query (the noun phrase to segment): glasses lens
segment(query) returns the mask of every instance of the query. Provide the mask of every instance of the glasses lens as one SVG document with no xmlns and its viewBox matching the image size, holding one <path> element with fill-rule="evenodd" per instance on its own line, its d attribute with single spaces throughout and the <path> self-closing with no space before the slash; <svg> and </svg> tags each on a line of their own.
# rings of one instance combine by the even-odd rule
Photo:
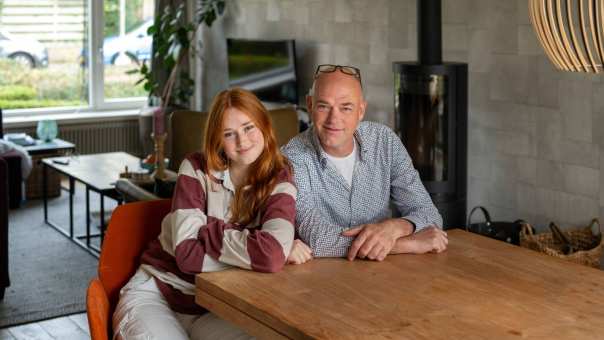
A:
<svg viewBox="0 0 604 340">
<path fill-rule="evenodd" d="M 347 66 L 341 66 L 341 68 L 342 72 L 346 74 L 356 76 L 354 77 L 358 77 L 360 76 L 359 72 L 356 68 Z"/>
<path fill-rule="evenodd" d="M 337 66 L 336 65 L 326 64 L 322 64 L 324 65 L 319 65 L 318 70 L 318 72 L 333 72 L 336 70 Z"/>
</svg>

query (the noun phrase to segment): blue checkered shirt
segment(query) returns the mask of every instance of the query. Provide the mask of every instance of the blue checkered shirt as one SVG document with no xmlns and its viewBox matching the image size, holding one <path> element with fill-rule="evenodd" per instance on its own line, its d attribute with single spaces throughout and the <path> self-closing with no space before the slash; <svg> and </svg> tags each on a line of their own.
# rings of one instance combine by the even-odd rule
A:
<svg viewBox="0 0 604 340">
<path fill-rule="evenodd" d="M 401 216 L 415 224 L 416 232 L 430 225 L 435 225 L 442 228 L 442 218 L 433 204 L 420 179 L 405 148 L 398 137 L 389 127 L 373 122 L 361 122 L 355 134 L 355 138 L 359 146 L 359 153 L 353 174 L 352 187 L 328 160 L 312 127 L 292 139 L 283 149 L 294 169 L 295 182 L 298 188 L 296 207 L 296 228 L 300 239 L 310 246 L 315 257 L 345 257 L 354 238 L 340 235 L 343 231 L 362 224 L 379 222 L 392 217 L 391 204 L 397 209 Z"/>
</svg>

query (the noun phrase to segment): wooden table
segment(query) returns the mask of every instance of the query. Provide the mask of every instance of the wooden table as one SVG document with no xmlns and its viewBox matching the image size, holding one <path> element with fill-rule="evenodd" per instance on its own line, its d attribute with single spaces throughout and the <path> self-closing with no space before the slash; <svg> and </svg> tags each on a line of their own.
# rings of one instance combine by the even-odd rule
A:
<svg viewBox="0 0 604 340">
<path fill-rule="evenodd" d="M 105 229 L 104 204 L 104 197 L 109 197 L 116 200 L 121 204 L 121 199 L 115 188 L 115 183 L 119 178 L 119 174 L 124 171 L 126 165 L 131 171 L 140 168 L 140 158 L 134 156 L 124 152 L 113 152 L 69 157 L 58 157 L 44 158 L 42 161 L 44 173 L 43 195 L 44 203 L 44 219 L 46 223 L 63 234 L 95 256 L 99 255 L 100 249 L 91 244 L 90 239 L 94 237 L 100 237 L 102 242 Z M 66 176 L 69 180 L 69 213 L 70 217 L 69 224 L 69 232 L 48 218 L 48 203 L 46 191 L 47 185 L 47 177 L 49 168 Z M 75 191 L 75 181 L 84 184 L 86 189 L 86 235 L 74 235 L 73 216 L 73 198 Z M 90 232 L 90 190 L 100 194 L 100 233 L 93 236 Z M 61 164 L 56 162 L 68 159 L 68 164 Z M 80 239 L 86 239 L 84 244 Z"/>
<path fill-rule="evenodd" d="M 361 261 L 348 262 L 343 259 L 318 259 L 299 266 L 288 265 L 277 274 L 265 274 L 237 269 L 196 275 L 196 302 L 221 317 L 238 325 L 256 337 L 270 339 L 284 338 L 301 339 L 506 339 L 604 339 L 604 272 L 551 257 L 529 250 L 456 229 L 449 231 L 449 249 L 441 254 L 389 256 L 384 262 Z"/>
</svg>

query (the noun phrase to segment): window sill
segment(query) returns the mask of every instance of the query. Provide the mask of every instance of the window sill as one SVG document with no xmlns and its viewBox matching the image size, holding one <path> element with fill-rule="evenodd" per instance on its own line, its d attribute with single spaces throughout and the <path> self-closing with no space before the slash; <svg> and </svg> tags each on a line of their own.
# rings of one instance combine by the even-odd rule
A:
<svg viewBox="0 0 604 340">
<path fill-rule="evenodd" d="M 40 120 L 47 119 L 56 120 L 58 124 L 75 124 L 95 122 L 120 121 L 138 119 L 140 113 L 140 109 L 129 110 L 119 110 L 96 112 L 74 113 L 52 114 L 28 116 L 12 116 L 3 118 L 3 124 L 5 128 L 19 128 L 36 126 L 37 122 Z"/>
</svg>

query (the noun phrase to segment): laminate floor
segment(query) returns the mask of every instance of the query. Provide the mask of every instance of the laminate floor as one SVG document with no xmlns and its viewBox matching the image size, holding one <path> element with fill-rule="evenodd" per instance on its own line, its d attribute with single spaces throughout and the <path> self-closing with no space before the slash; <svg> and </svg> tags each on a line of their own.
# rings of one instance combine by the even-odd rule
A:
<svg viewBox="0 0 604 340">
<path fill-rule="evenodd" d="M 62 339 L 79 340 L 90 339 L 87 317 L 85 313 L 71 315 L 32 323 L 31 323 L 0 329 L 0 340 L 41 340 Z"/>
</svg>

